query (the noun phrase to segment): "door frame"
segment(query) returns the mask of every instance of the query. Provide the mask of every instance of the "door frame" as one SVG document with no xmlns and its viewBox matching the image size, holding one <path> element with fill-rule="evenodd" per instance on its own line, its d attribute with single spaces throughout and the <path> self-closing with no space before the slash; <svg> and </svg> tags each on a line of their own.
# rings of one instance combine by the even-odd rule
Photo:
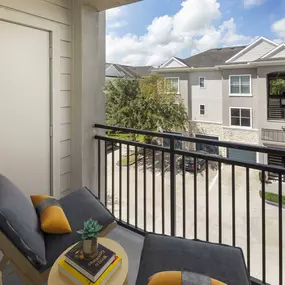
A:
<svg viewBox="0 0 285 285">
<path fill-rule="evenodd" d="M 49 32 L 50 38 L 51 57 L 50 62 L 50 131 L 51 135 L 50 140 L 50 191 L 51 195 L 57 198 L 60 198 L 60 72 L 59 74 L 60 66 L 60 28 L 58 24 L 45 19 L 13 10 L 8 10 L 0 6 L 0 20 L 44 31 Z"/>
</svg>

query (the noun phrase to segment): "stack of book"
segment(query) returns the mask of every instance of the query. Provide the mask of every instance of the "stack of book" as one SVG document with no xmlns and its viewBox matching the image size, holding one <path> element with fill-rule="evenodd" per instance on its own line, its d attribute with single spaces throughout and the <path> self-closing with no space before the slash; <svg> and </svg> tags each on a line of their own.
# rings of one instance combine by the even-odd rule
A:
<svg viewBox="0 0 285 285">
<path fill-rule="evenodd" d="M 66 253 L 64 257 L 59 261 L 58 266 L 58 270 L 64 275 L 68 278 L 74 283 L 78 285 L 102 285 L 106 284 L 122 263 L 122 259 L 109 249 L 98 243 L 98 252 L 94 257 L 87 260 L 84 257 L 82 250 L 82 243 L 80 242 Z"/>
</svg>

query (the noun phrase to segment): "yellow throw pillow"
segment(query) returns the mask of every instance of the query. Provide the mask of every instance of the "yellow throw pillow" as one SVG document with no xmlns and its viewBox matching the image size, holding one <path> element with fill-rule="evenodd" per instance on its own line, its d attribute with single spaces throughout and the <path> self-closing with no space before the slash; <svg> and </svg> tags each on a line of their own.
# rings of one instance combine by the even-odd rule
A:
<svg viewBox="0 0 285 285">
<path fill-rule="evenodd" d="M 42 195 L 32 195 L 31 198 L 33 204 L 36 209 L 39 216 L 40 216 L 41 228 L 43 232 L 51 234 L 60 234 L 69 233 L 72 231 L 68 221 L 64 212 L 60 205 L 59 201 L 54 198 L 50 196 Z"/>
<path fill-rule="evenodd" d="M 149 282 L 148 285 L 181 285 L 182 283 L 182 272 L 180 271 L 167 271 L 163 272 L 160 272 L 155 274 L 149 278 Z"/>
<path fill-rule="evenodd" d="M 149 282 L 148 285 L 183 285 L 182 282 L 182 272 L 180 271 L 166 271 L 164 272 L 160 272 L 155 274 L 149 278 Z M 226 284 L 217 280 L 210 278 L 211 284 L 212 285 L 226 285 Z"/>
</svg>

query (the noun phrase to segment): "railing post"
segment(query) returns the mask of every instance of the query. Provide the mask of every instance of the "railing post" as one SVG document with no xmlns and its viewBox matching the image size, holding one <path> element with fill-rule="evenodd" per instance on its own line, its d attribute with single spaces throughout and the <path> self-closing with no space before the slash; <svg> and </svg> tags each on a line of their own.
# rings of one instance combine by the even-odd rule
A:
<svg viewBox="0 0 285 285">
<path fill-rule="evenodd" d="M 171 214 L 170 212 L 171 217 L 171 221 L 170 219 L 171 225 L 171 236 L 175 236 L 176 232 L 176 172 L 175 153 L 175 139 L 176 138 L 172 137 L 170 139 L 170 206 Z"/>
</svg>

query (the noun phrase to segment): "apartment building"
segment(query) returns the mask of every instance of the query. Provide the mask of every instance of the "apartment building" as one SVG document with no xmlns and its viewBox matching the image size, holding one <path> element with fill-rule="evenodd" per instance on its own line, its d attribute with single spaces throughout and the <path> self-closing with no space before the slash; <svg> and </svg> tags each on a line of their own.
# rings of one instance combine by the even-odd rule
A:
<svg viewBox="0 0 285 285">
<path fill-rule="evenodd" d="M 188 131 L 197 137 L 252 144 L 285 148 L 285 44 L 279 44 L 264 37 L 260 37 L 248 46 L 241 46 L 212 49 L 185 59 L 173 57 L 153 71 L 164 77 L 167 82 L 181 95 L 185 103 L 190 121 Z M 251 152 L 229 149 L 225 153 L 220 149 L 202 145 L 197 145 L 196 149 L 205 149 L 210 152 L 224 155 L 230 158 L 254 162 L 266 162 L 285 166 L 285 158 L 261 155 Z"/>
<path fill-rule="evenodd" d="M 151 66 L 133 66 L 125 65 L 110 63 L 106 63 L 105 66 L 105 74 L 106 80 L 123 78 L 130 79 L 139 79 L 150 75 L 151 71 L 154 68 Z"/>
</svg>

